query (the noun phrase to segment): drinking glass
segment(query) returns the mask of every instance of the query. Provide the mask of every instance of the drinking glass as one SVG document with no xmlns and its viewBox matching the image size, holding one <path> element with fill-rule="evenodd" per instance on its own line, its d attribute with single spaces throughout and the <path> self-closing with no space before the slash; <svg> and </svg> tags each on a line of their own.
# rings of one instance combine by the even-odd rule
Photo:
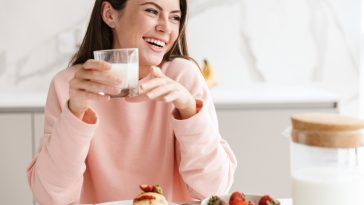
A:
<svg viewBox="0 0 364 205">
<path fill-rule="evenodd" d="M 111 63 L 111 72 L 118 76 L 122 82 L 118 86 L 122 91 L 117 95 L 110 96 L 113 97 L 138 96 L 138 87 L 139 69 L 139 65 L 138 48 L 124 48 L 122 49 L 118 49 L 102 50 L 94 51 L 94 56 L 95 60 L 102 60 Z"/>
</svg>

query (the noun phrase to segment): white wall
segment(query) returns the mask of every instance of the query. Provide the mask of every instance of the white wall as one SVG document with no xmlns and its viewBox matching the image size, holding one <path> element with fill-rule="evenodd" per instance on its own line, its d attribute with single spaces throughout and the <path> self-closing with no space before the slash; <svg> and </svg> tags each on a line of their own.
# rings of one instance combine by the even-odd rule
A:
<svg viewBox="0 0 364 205">
<path fill-rule="evenodd" d="M 0 91 L 6 92 L 15 91 L 47 91 L 51 77 L 58 71 L 65 68 L 73 50 L 70 52 L 61 47 L 64 43 L 61 38 L 68 35 L 70 40 L 80 39 L 79 34 L 84 32 L 84 28 L 90 12 L 93 1 L 85 0 L 72 1 L 68 0 L 64 1 L 48 0 L 33 0 L 29 1 L 19 0 L 15 0 L 9 1 L 1 0 L 0 13 L 0 23 L 1 27 L 0 36 Z M 74 43 L 69 45 L 73 47 Z"/>
<path fill-rule="evenodd" d="M 199 11 L 193 11 L 191 15 L 189 36 L 191 52 L 199 61 L 204 58 L 209 59 L 219 78 L 220 86 L 247 86 L 251 83 L 261 82 L 273 84 L 295 85 L 300 84 L 318 84 L 343 96 L 343 111 L 354 115 L 357 111 L 359 62 L 360 0 L 281 0 L 277 1 L 265 0 L 251 0 L 207 1 L 192 1 L 195 7 L 200 7 Z M 204 6 L 211 9 L 200 9 Z"/>
</svg>

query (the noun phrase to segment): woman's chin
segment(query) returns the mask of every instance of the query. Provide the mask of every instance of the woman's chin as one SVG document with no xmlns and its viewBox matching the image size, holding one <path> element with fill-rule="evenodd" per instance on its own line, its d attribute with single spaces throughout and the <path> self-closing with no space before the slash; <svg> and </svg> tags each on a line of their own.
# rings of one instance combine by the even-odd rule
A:
<svg viewBox="0 0 364 205">
<path fill-rule="evenodd" d="M 163 59 L 163 56 L 152 56 L 154 57 L 144 58 L 145 59 L 141 58 L 140 65 L 143 66 L 141 65 L 150 66 L 157 66 L 161 64 Z"/>
</svg>

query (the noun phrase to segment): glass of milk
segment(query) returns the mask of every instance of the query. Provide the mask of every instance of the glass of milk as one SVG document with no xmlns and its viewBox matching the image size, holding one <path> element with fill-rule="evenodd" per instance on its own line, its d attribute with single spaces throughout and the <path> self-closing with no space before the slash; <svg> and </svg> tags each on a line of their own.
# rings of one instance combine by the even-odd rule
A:
<svg viewBox="0 0 364 205">
<path fill-rule="evenodd" d="M 290 144 L 292 193 L 293 205 L 322 205 L 343 204 L 347 205 L 364 204 L 364 164 L 364 136 L 363 132 L 364 126 L 364 121 L 357 119 L 337 114 L 324 114 L 317 113 L 313 114 L 301 114 L 292 116 L 291 140 Z"/>
<path fill-rule="evenodd" d="M 102 50 L 94 51 L 94 56 L 95 60 L 102 60 L 111 63 L 111 72 L 119 76 L 122 82 L 118 86 L 121 90 L 120 94 L 111 97 L 137 96 L 138 94 L 139 65 L 138 48 L 125 48 L 123 49 L 118 49 Z"/>
</svg>

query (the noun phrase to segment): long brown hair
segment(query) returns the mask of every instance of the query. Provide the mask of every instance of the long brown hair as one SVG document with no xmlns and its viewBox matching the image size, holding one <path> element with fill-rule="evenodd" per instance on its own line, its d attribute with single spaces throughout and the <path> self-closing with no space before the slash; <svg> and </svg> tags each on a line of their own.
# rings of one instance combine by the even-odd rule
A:
<svg viewBox="0 0 364 205">
<path fill-rule="evenodd" d="M 114 9 L 120 11 L 125 8 L 125 6 L 128 0 L 96 0 L 93 8 L 87 30 L 81 45 L 79 49 L 71 59 L 69 65 L 81 64 L 88 60 L 93 58 L 93 51 L 100 50 L 111 49 L 113 44 L 113 37 L 111 28 L 104 22 L 101 15 L 102 5 L 103 1 L 109 2 Z M 168 61 L 174 58 L 179 57 L 190 59 L 188 52 L 187 44 L 186 39 L 185 27 L 187 15 L 187 0 L 180 0 L 181 18 L 179 31 L 179 35 L 176 41 L 169 51 L 164 55 L 163 61 Z"/>
</svg>

